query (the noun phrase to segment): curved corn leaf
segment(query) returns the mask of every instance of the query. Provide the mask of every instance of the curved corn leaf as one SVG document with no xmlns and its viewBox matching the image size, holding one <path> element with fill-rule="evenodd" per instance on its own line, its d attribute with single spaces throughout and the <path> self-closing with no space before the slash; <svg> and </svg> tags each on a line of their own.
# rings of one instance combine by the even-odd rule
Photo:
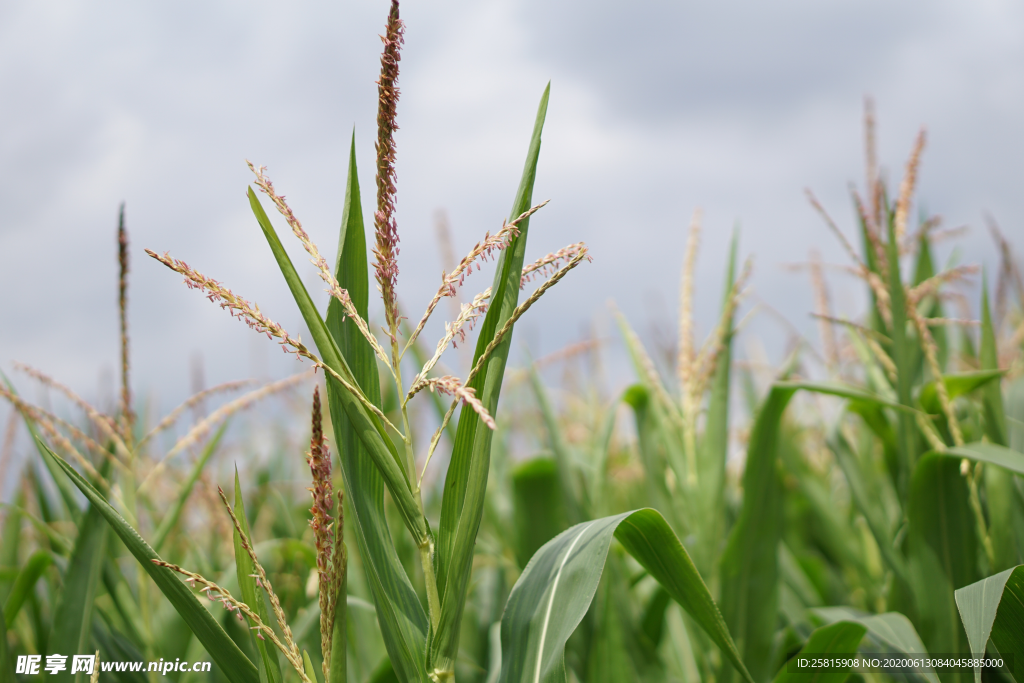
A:
<svg viewBox="0 0 1024 683">
<path fill-rule="evenodd" d="M 428 670 L 453 671 L 458 649 L 460 628 L 469 584 L 476 539 L 483 513 L 493 431 L 483 424 L 475 411 L 463 410 L 460 415 L 456 438 L 445 482 L 435 558 L 437 585 L 441 606 L 438 626 L 429 645 Z M 517 305 L 530 221 L 524 220 L 519 226 L 519 233 L 498 258 L 491 303 L 481 327 L 474 356 L 474 364 L 510 317 Z M 495 417 L 512 335 L 510 331 L 496 348 L 470 385 L 489 413 Z M 530 208 L 550 88 L 549 83 L 541 99 L 521 182 L 510 213 L 510 221 Z"/>
<path fill-rule="evenodd" d="M 154 565 L 152 560 L 160 558 L 142 538 L 74 468 L 40 442 L 46 450 L 68 477 L 98 511 L 167 598 L 218 666 L 225 677 L 232 683 L 259 683 L 258 670 L 227 634 L 213 616 L 171 569 Z"/>
<path fill-rule="evenodd" d="M 238 531 L 236 528 L 233 532 L 233 545 L 236 568 L 236 576 L 240 590 L 242 601 L 249 606 L 265 624 L 271 624 L 262 591 L 257 585 L 253 577 L 257 571 L 248 553 L 244 548 Z M 259 655 L 258 665 L 261 683 L 278 683 L 282 678 L 276 651 L 263 639 L 257 638 L 252 631 L 251 639 Z M 251 543 L 252 537 L 249 531 L 237 468 L 235 474 L 234 513 L 242 530 Z M 255 622 L 247 620 L 250 627 L 255 626 Z"/>
<path fill-rule="evenodd" d="M 543 546 L 534 556 L 513 588 L 505 607 L 501 623 L 502 663 L 500 683 L 561 683 L 565 681 L 564 656 L 565 643 L 585 615 L 597 590 L 612 536 L 616 537 L 624 547 L 684 608 L 707 633 L 748 683 L 754 683 L 742 661 L 724 620 L 694 564 L 673 531 L 657 511 L 647 508 L 580 524 L 564 532 Z"/>
<path fill-rule="evenodd" d="M 384 494 L 385 480 L 370 449 L 359 436 L 345 410 L 346 390 L 332 381 L 328 386 L 328 401 L 334 432 L 338 441 L 337 448 L 360 555 L 377 612 L 377 618 L 388 654 L 395 669 L 401 672 L 402 680 L 421 680 L 428 619 L 398 557 L 385 514 Z M 348 291 L 356 310 L 366 320 L 370 288 L 366 243 L 355 155 L 355 143 L 353 134 L 335 272 L 339 285 Z M 378 369 L 374 352 L 353 321 L 346 318 L 341 303 L 331 298 L 325 324 L 332 338 L 351 369 L 353 376 L 370 401 L 378 407 L 382 406 Z"/>
<path fill-rule="evenodd" d="M 880 614 L 867 614 L 848 607 L 813 608 L 812 613 L 823 620 L 826 624 L 841 621 L 854 621 L 866 627 L 868 636 L 859 649 L 863 654 L 876 655 L 881 654 L 912 655 L 920 655 L 927 652 L 914 626 L 906 616 L 897 612 L 891 612 Z M 924 670 L 915 670 L 906 672 L 922 678 L 929 683 L 940 683 L 937 676 L 931 668 Z"/>
<path fill-rule="evenodd" d="M 1013 653 L 1014 660 L 1012 674 L 1019 681 L 1024 675 L 1024 612 L 1024 566 L 1018 566 L 959 589 L 955 593 L 956 604 L 970 643 L 970 650 L 976 656 L 984 656 L 990 639 L 1000 653 L 1008 654 Z M 974 682 L 981 683 L 981 668 L 974 668 Z"/>
<path fill-rule="evenodd" d="M 20 571 L 8 596 L 2 610 L 4 620 L 7 624 L 12 624 L 25 600 L 33 589 L 40 576 L 53 562 L 53 556 L 45 550 L 37 550 L 28 560 Z"/>
<path fill-rule="evenodd" d="M 721 562 L 721 603 L 725 620 L 736 640 L 743 658 L 755 680 L 767 680 L 771 674 L 773 640 L 776 624 L 778 600 L 778 545 L 781 537 L 782 515 L 782 488 L 778 460 L 779 433 L 785 409 L 795 392 L 809 385 L 777 383 L 770 391 L 759 411 L 751 434 L 743 480 L 743 505 L 738 519 L 730 534 Z"/>
<path fill-rule="evenodd" d="M 864 625 L 851 621 L 839 621 L 832 624 L 818 628 L 810 636 L 806 644 L 790 661 L 811 655 L 842 655 L 855 653 L 867 630 Z M 788 683 L 798 681 L 802 683 L 843 683 L 851 673 L 850 667 L 833 667 L 808 670 L 790 671 L 788 662 L 774 677 L 774 683 Z"/>
<path fill-rule="evenodd" d="M 992 386 L 994 381 L 1002 377 L 1006 372 L 996 369 L 984 370 L 966 373 L 944 375 L 942 379 L 950 399 L 954 399 L 984 387 Z M 919 400 L 923 408 L 930 413 L 939 414 L 942 410 L 935 382 L 931 381 L 923 386 L 919 396 Z M 998 382 L 994 382 L 994 386 L 998 389 Z"/>
<path fill-rule="evenodd" d="M 913 408 L 887 399 L 864 389 L 838 382 L 811 382 L 805 381 L 801 382 L 781 381 L 775 383 L 774 386 L 809 391 L 813 393 L 825 394 L 848 399 L 855 402 L 861 402 L 876 407 L 885 407 L 894 409 L 901 412 L 913 414 L 917 411 Z"/>
<path fill-rule="evenodd" d="M 367 410 L 360 400 L 342 387 L 337 386 L 337 401 L 342 405 L 352 427 L 383 476 L 386 483 L 406 526 L 418 542 L 425 540 L 429 534 L 425 518 L 420 512 L 413 496 L 403 462 L 379 418 Z M 254 191 L 250 187 L 247 192 L 251 208 L 270 246 L 274 256 L 324 363 L 357 389 L 361 387 L 316 308 Z M 328 386 L 336 386 L 338 381 L 328 375 L 327 380 Z"/>
</svg>

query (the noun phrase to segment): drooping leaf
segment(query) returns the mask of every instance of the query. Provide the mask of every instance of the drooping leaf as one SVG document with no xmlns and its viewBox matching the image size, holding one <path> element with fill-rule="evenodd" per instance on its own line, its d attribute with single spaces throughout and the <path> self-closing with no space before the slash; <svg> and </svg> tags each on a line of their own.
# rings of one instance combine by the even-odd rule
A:
<svg viewBox="0 0 1024 683">
<path fill-rule="evenodd" d="M 814 608 L 813 613 L 827 624 L 839 621 L 854 621 L 865 626 L 867 630 L 867 636 L 861 645 L 860 652 L 864 654 L 876 655 L 881 654 L 910 655 L 921 655 L 927 652 L 914 626 L 905 615 L 895 612 L 889 612 L 881 614 L 869 614 L 857 611 L 847 607 Z M 929 683 L 939 683 L 939 679 L 932 669 L 913 672 Z"/>
<path fill-rule="evenodd" d="M 699 573 L 673 531 L 657 511 L 644 509 L 577 525 L 554 538 L 537 552 L 525 569 L 510 594 L 501 623 L 502 659 L 501 683 L 561 683 L 565 681 L 564 656 L 565 643 L 587 612 L 599 584 L 612 536 L 655 578 L 707 633 L 748 683 L 754 682 L 742 661 L 724 620 Z"/>
<path fill-rule="evenodd" d="M 812 669 L 790 669 L 795 660 L 815 655 L 828 655 L 832 656 L 855 653 L 867 630 L 865 626 L 859 623 L 850 621 L 841 621 L 815 629 L 804 646 L 774 677 L 774 683 L 790 683 L 796 681 L 814 683 L 844 683 L 851 673 L 851 667 L 824 667 Z"/>
<path fill-rule="evenodd" d="M 1024 675 L 1024 663 L 1021 656 L 1024 644 L 1024 566 L 1018 566 L 959 589 L 954 596 L 970 645 L 970 650 L 976 657 L 983 656 L 987 649 L 989 640 L 994 644 L 999 653 L 1013 654 L 1012 674 L 1019 681 Z M 981 668 L 974 668 L 974 682 L 981 683 Z"/>
<path fill-rule="evenodd" d="M 435 559 L 437 584 L 441 607 L 439 623 L 429 645 L 428 669 L 443 672 L 453 671 L 457 656 L 461 623 L 471 572 L 476 539 L 483 513 L 493 432 L 480 419 L 475 411 L 464 410 L 460 415 L 456 438 L 445 481 Z M 490 306 L 481 326 L 474 357 L 474 364 L 512 315 L 518 303 L 521 277 L 530 222 L 524 220 L 519 226 L 519 233 L 498 258 Z M 512 335 L 510 331 L 495 349 L 470 385 L 491 416 L 495 417 Z M 541 99 L 523 173 L 510 215 L 511 221 L 530 208 L 549 94 L 550 84 Z"/>
<path fill-rule="evenodd" d="M 153 564 L 152 560 L 160 558 L 142 538 L 74 468 L 39 442 L 76 487 L 86 496 L 92 506 L 98 511 L 151 578 L 205 648 L 226 678 L 233 683 L 259 683 L 258 668 L 247 658 L 210 613 L 174 572 L 169 569 Z"/>
<path fill-rule="evenodd" d="M 997 369 L 988 369 L 979 371 L 957 374 L 944 375 L 942 379 L 950 399 L 952 400 L 981 388 L 994 385 L 998 388 L 998 379 L 1006 373 Z M 935 414 L 941 413 L 942 409 L 934 380 L 924 385 L 920 393 L 919 399 L 923 408 L 929 412 Z"/>
<path fill-rule="evenodd" d="M 333 383 L 328 383 L 329 407 L 351 515 L 348 528 L 353 528 L 369 589 L 375 605 L 382 636 L 394 669 L 400 672 L 402 681 L 420 681 L 422 674 L 428 619 L 395 550 L 395 545 L 385 515 L 385 481 L 368 446 L 360 438 L 344 407 L 344 389 Z M 362 212 L 353 134 L 335 270 L 335 276 L 341 287 L 347 290 L 358 313 L 367 319 L 370 287 L 365 230 Z M 326 327 L 349 366 L 354 377 L 371 403 L 381 408 L 380 380 L 374 352 L 351 319 L 346 318 L 342 304 L 332 298 L 328 308 Z"/>
</svg>

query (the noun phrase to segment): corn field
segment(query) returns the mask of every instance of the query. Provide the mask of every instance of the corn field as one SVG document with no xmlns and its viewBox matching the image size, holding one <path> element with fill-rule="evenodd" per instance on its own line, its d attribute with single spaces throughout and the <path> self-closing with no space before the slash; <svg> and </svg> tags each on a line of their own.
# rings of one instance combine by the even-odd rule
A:
<svg viewBox="0 0 1024 683">
<path fill-rule="evenodd" d="M 695 213 L 682 263 L 677 335 L 671 350 L 652 350 L 617 309 L 618 335 L 632 362 L 633 383 L 613 395 L 598 389 L 597 341 L 574 346 L 553 358 L 509 364 L 515 325 L 542 296 L 564 307 L 556 284 L 592 258 L 583 241 L 539 257 L 527 248 L 531 222 L 545 217 L 533 191 L 549 95 L 544 89 L 527 143 L 524 169 L 509 213 L 446 274 L 422 315 L 403 308 L 399 295 L 396 154 L 399 67 L 405 27 L 392 0 L 382 39 L 372 217 L 364 217 L 354 137 L 334 264 L 309 236 L 264 167 L 251 163 L 250 209 L 310 335 L 304 343 L 249 300 L 155 245 L 144 252 L 214 304 L 296 356 L 297 375 L 260 386 L 245 380 L 204 389 L 161 419 L 140 410 L 132 388 L 127 307 L 130 250 L 123 206 L 118 231 L 122 378 L 117 409 L 103 413 L 43 371 L 19 364 L 0 390 L 12 409 L 1 474 L 17 430 L 28 430 L 33 450 L 18 478 L 0 533 L 0 681 L 53 680 L 204 683 L 565 682 L 739 683 L 915 680 L 944 683 L 1024 680 L 1024 282 L 1010 242 L 993 229 L 1001 259 L 997 273 L 954 262 L 939 267 L 934 245 L 948 238 L 935 217 L 912 215 L 925 134 L 915 140 L 898 185 L 889 188 L 876 164 L 873 112 L 865 114 L 868 167 L 863 187 L 851 191 L 852 221 L 838 221 L 810 194 L 827 239 L 838 239 L 868 304 L 856 320 L 832 315 L 821 261 L 807 263 L 821 338 L 797 341 L 779 368 L 744 360 L 740 349 L 752 262 L 741 258 L 740 234 L 734 236 L 720 292 L 694 291 L 702 219 Z M 309 436 L 308 447 L 282 433 L 269 464 L 247 463 L 244 440 L 235 450 L 234 476 L 218 465 L 246 408 L 268 402 Z M 288 233 L 299 240 L 331 298 L 319 311 L 283 245 Z M 706 340 L 695 339 L 693 307 L 697 295 L 720 297 L 720 316 Z M 54 654 L 94 656 L 88 669 L 29 670 Z M 552 387 L 541 367 L 582 362 L 586 377 Z M 453 310 L 439 341 L 423 339 L 429 319 Z M 159 662 L 158 670 L 103 667 L 106 662 Z M 28 400 L 40 387 L 61 398 L 59 407 Z M 515 442 L 541 443 L 531 457 L 512 457 Z M 458 352 L 466 355 L 464 377 L 445 369 Z M 992 666 L 942 664 L 960 658 L 998 661 Z M 210 661 L 209 671 L 179 668 L 177 662 Z M 799 663 L 828 657 L 828 667 L 801 670 Z M 473 272 L 492 261 L 491 286 Z M 383 320 L 370 317 L 375 284 Z M 865 667 L 856 658 L 897 662 Z"/>
</svg>

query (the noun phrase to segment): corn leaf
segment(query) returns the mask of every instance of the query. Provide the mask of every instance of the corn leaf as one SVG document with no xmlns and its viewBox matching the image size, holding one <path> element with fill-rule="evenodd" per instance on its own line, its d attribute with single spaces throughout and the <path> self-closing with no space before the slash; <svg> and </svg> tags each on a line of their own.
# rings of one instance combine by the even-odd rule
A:
<svg viewBox="0 0 1024 683">
<path fill-rule="evenodd" d="M 160 558 L 143 539 L 74 468 L 39 441 L 71 481 L 86 497 L 90 503 L 103 517 L 169 601 L 216 663 L 225 677 L 232 683 L 259 683 L 258 670 L 231 639 L 213 616 L 171 569 L 154 565 L 152 560 Z"/>
<path fill-rule="evenodd" d="M 702 521 L 697 558 L 698 566 L 709 567 L 725 531 L 724 498 L 729 437 L 729 422 L 733 329 L 733 320 L 731 316 L 726 322 L 726 333 L 712 381 L 703 436 L 697 448 L 697 468 L 700 485 L 697 492 L 700 497 L 700 508 L 699 517 Z M 734 232 L 731 243 L 723 294 L 722 311 L 727 309 L 734 284 L 738 244 L 738 238 Z"/>
<path fill-rule="evenodd" d="M 895 612 L 879 614 L 868 614 L 846 607 L 815 608 L 812 613 L 827 624 L 839 621 L 854 621 L 866 627 L 867 635 L 859 649 L 862 654 L 875 655 L 883 654 L 898 655 L 920 655 L 927 652 L 914 626 L 905 615 Z M 921 670 L 905 670 L 913 677 L 922 678 L 929 683 L 939 683 L 939 679 L 931 668 Z"/>
<path fill-rule="evenodd" d="M 438 592 L 441 604 L 439 623 L 429 646 L 428 667 L 444 672 L 453 671 L 458 651 L 459 635 L 469 582 L 476 539 L 483 514 L 493 432 L 480 419 L 475 411 L 465 410 L 460 413 L 457 435 L 445 481 L 435 561 Z M 519 233 L 498 258 L 491 303 L 481 327 L 474 356 L 474 364 L 511 316 L 517 305 L 530 221 L 523 221 L 519 226 Z M 512 335 L 510 331 L 496 348 L 470 385 L 489 413 L 495 417 Z M 550 84 L 541 98 L 522 178 L 510 214 L 511 221 L 530 208 L 543 127 L 548 103 Z"/>
<path fill-rule="evenodd" d="M 648 508 L 583 523 L 564 532 L 543 546 L 534 556 L 512 589 L 501 622 L 502 661 L 500 683 L 563 683 L 566 679 L 564 660 L 565 643 L 588 611 L 600 581 L 612 536 L 655 578 L 707 633 L 748 683 L 753 683 L 719 610 L 688 554 L 660 513 Z"/>
<path fill-rule="evenodd" d="M 56 601 L 52 630 L 47 642 L 48 654 L 85 653 L 91 651 L 92 618 L 93 607 L 106 556 L 108 526 L 104 520 L 98 503 L 92 502 L 78 526 L 78 536 L 67 567 L 64 572 L 62 586 Z M 87 675 L 80 672 L 73 677 L 67 670 L 60 675 L 66 680 L 84 681 Z"/>
<path fill-rule="evenodd" d="M 803 683 L 843 683 L 851 673 L 851 667 L 838 667 L 818 668 L 811 670 L 790 670 L 790 666 L 795 660 L 813 655 L 841 655 L 855 653 L 867 630 L 861 623 L 847 621 L 840 621 L 817 629 L 812 633 L 804 647 L 774 677 L 774 683 L 790 683 L 796 681 Z"/>
<path fill-rule="evenodd" d="M 997 381 L 985 387 L 982 396 L 984 412 L 985 432 L 991 442 L 1004 446 L 1009 446 L 1009 436 L 1001 389 Z M 981 309 L 981 341 L 979 353 L 979 365 L 982 370 L 999 370 L 996 338 L 988 298 L 987 279 L 983 279 Z"/>
<path fill-rule="evenodd" d="M 233 531 L 233 543 L 237 578 L 243 602 L 251 607 L 263 623 L 270 623 L 262 591 L 257 585 L 253 576 L 258 572 L 243 544 L 237 529 Z M 278 683 L 282 678 L 276 651 L 263 639 L 257 638 L 252 631 L 251 640 L 259 655 L 258 665 L 261 683 Z M 235 472 L 234 512 L 242 530 L 251 543 L 253 542 L 248 525 L 237 468 Z M 256 623 L 249 620 L 250 628 Z"/>
<path fill-rule="evenodd" d="M 1024 644 L 1024 566 L 1018 566 L 959 589 L 955 593 L 956 604 L 970 643 L 970 650 L 977 657 L 984 656 L 990 639 L 1000 653 L 1013 655 L 1013 676 L 1020 681 L 1024 675 L 1024 663 L 1021 656 Z M 974 670 L 974 682 L 981 683 L 981 668 L 977 666 Z"/>
<path fill-rule="evenodd" d="M 979 543 L 966 479 L 960 474 L 960 462 L 956 459 L 935 454 L 922 457 L 915 468 L 908 507 L 908 567 L 915 596 L 918 615 L 917 624 L 929 652 L 950 653 L 966 651 L 967 642 L 953 600 L 953 591 L 978 580 Z"/>
<path fill-rule="evenodd" d="M 998 392 L 998 380 L 1006 373 L 997 369 L 989 369 L 974 372 L 944 375 L 942 380 L 951 400 L 967 394 L 981 388 L 994 386 Z M 939 414 L 942 410 L 935 382 L 926 383 L 922 388 L 919 397 L 922 407 L 930 413 Z"/>
<path fill-rule="evenodd" d="M 783 494 L 778 465 L 779 435 L 785 409 L 798 387 L 777 383 L 770 391 L 759 411 L 751 434 L 743 480 L 744 499 L 740 515 L 730 534 L 727 546 L 721 560 L 722 611 L 754 680 L 767 680 L 771 674 L 772 654 L 778 602 L 778 546 L 781 535 Z"/>
<path fill-rule="evenodd" d="M 345 390 L 331 382 L 328 386 L 329 407 L 349 504 L 352 514 L 347 528 L 354 528 L 366 579 L 377 610 L 377 617 L 387 650 L 395 669 L 401 672 L 402 680 L 419 680 L 422 676 L 428 619 L 397 555 L 385 514 L 384 492 L 385 481 L 368 447 L 359 437 L 344 408 Z M 348 291 L 356 309 L 365 320 L 368 312 L 369 282 L 366 241 L 360 199 L 353 134 L 335 272 L 339 285 Z M 328 308 L 326 327 L 344 357 L 348 360 L 353 376 L 374 405 L 381 407 L 380 383 L 374 352 L 351 320 L 345 318 L 342 305 L 332 298 Z M 336 683 L 343 672 L 332 669 L 332 683 Z"/>
<path fill-rule="evenodd" d="M 889 351 L 897 374 L 896 389 L 899 403 L 907 407 L 913 407 L 912 388 L 914 373 L 912 357 L 915 351 L 907 332 L 906 296 L 900 273 L 898 242 L 895 232 L 894 215 L 890 213 L 888 220 L 888 239 L 886 245 L 888 268 L 889 272 L 884 275 L 890 296 L 891 322 Z M 918 455 L 918 432 L 912 416 L 904 411 L 897 413 L 898 465 L 897 489 L 903 498 L 909 493 L 911 475 Z"/>
<path fill-rule="evenodd" d="M 50 552 L 43 550 L 37 550 L 24 565 L 18 575 L 3 607 L 3 617 L 6 623 L 12 624 L 25 600 L 34 589 L 36 583 L 44 571 L 53 564 L 53 557 Z"/>
</svg>

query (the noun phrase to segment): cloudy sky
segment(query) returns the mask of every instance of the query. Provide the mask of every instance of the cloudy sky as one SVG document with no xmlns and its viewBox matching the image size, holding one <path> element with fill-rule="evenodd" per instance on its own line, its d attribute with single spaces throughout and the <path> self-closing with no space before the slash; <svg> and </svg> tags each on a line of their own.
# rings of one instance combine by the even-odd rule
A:
<svg viewBox="0 0 1024 683">
<path fill-rule="evenodd" d="M 853 226 L 846 187 L 863 176 L 862 100 L 869 93 L 877 100 L 882 161 L 896 180 L 921 124 L 929 129 L 919 197 L 950 226 L 974 226 L 960 245 L 964 260 L 995 262 L 982 217 L 990 211 L 1022 250 L 1024 213 L 1019 191 L 1024 153 L 1024 5 L 1003 0 L 698 2 L 674 1 L 409 0 L 402 9 L 408 28 L 401 77 L 398 220 L 402 237 L 400 295 L 412 318 L 436 288 L 443 261 L 436 240 L 435 211 L 446 210 L 458 254 L 506 217 L 518 181 L 538 100 L 549 79 L 553 86 L 534 198 L 552 200 L 532 223 L 529 252 L 536 256 L 584 239 L 595 257 L 546 296 L 516 334 L 539 357 L 581 337 L 592 326 L 614 340 L 607 304 L 613 299 L 642 333 L 673 325 L 686 227 L 695 206 L 704 209 L 705 227 L 697 275 L 697 320 L 703 333 L 712 326 L 729 234 L 740 223 L 742 254 L 755 256 L 755 293 L 804 330 L 812 331 L 807 277 L 783 269 L 817 247 L 827 261 L 843 262 L 842 252 L 803 198 L 810 186 L 846 230 Z M 278 377 L 299 369 L 277 349 L 180 284 L 180 278 L 145 256 L 141 249 L 168 250 L 248 298 L 289 329 L 302 330 L 299 318 L 245 200 L 246 158 L 263 165 L 330 260 L 335 251 L 349 141 L 354 130 L 366 206 L 372 202 L 372 141 L 379 49 L 387 3 L 382 0 L 277 3 L 212 0 L 174 3 L 64 2 L 0 3 L 0 367 L 22 360 L 61 378 L 89 397 L 117 364 L 115 225 L 119 202 L 126 201 L 132 260 L 130 315 L 138 391 L 170 406 L 187 393 L 190 359 L 201 354 L 209 383 L 257 375 Z M 830 279 L 837 311 L 854 316 L 861 302 L 860 286 L 838 274 Z M 765 314 L 748 328 L 772 352 L 781 348 L 782 328 Z M 489 273 L 468 280 L 468 294 L 489 284 Z M 310 265 L 303 268 L 310 290 L 322 290 Z"/>
</svg>

